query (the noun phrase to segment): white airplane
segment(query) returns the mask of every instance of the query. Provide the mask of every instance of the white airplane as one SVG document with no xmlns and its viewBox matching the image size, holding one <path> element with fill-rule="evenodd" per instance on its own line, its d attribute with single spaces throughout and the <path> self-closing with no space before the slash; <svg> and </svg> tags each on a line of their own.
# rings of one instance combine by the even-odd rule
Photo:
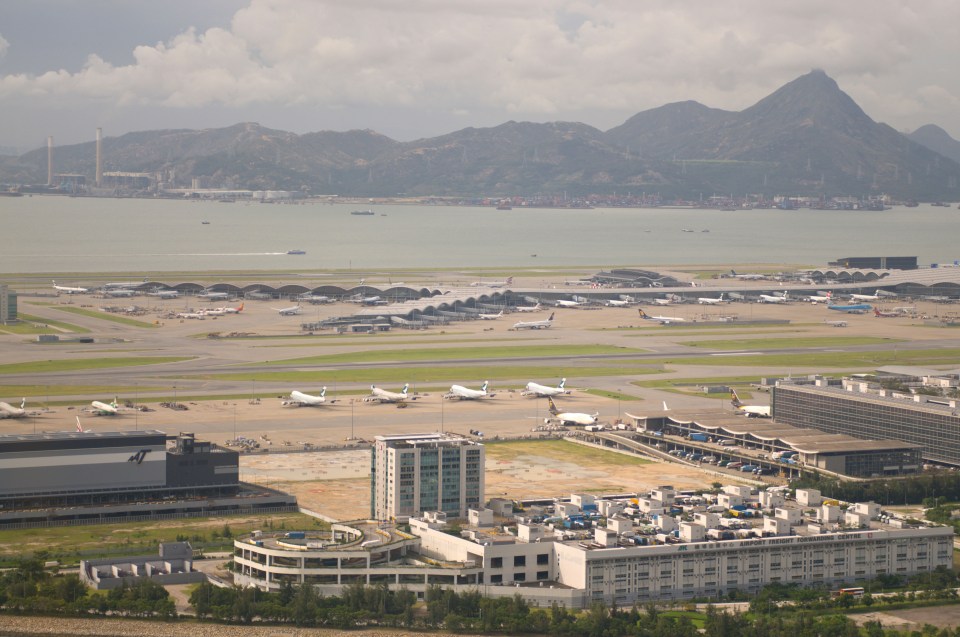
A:
<svg viewBox="0 0 960 637">
<path fill-rule="evenodd" d="M 548 319 L 540 321 L 519 321 L 513 325 L 513 329 L 546 329 L 551 327 L 554 317 L 554 313 L 552 313 Z"/>
<path fill-rule="evenodd" d="M 117 288 L 115 289 L 105 289 L 103 293 L 105 296 L 114 298 L 125 297 L 130 297 L 134 296 L 139 293 L 135 290 L 123 288 Z"/>
<path fill-rule="evenodd" d="M 553 401 L 552 398 L 548 397 L 548 407 L 551 417 L 545 419 L 548 425 L 552 421 L 566 426 L 571 425 L 585 426 L 596 424 L 600 414 L 596 413 L 592 415 L 584 413 L 570 412 L 560 412 Z"/>
<path fill-rule="evenodd" d="M 317 396 L 303 393 L 299 391 L 295 390 L 290 393 L 290 398 L 282 402 L 282 406 L 287 407 L 306 407 L 323 405 L 326 401 L 325 394 L 327 388 L 323 387 L 319 395 Z"/>
<path fill-rule="evenodd" d="M 745 274 L 738 274 L 733 270 L 731 270 L 731 277 L 743 280 L 762 280 L 767 278 L 767 276 L 762 274 L 755 274 L 751 273 Z"/>
<path fill-rule="evenodd" d="M 653 301 L 654 304 L 664 306 L 674 304 L 674 300 L 671 296 L 667 298 L 654 298 Z"/>
<path fill-rule="evenodd" d="M 116 399 L 110 403 L 105 403 L 96 400 L 92 401 L 91 405 L 94 409 L 94 413 L 97 415 L 117 415 L 119 412 L 119 408 Z"/>
<path fill-rule="evenodd" d="M 243 311 L 244 307 L 244 303 L 243 302 L 237 307 L 222 307 L 205 310 L 204 311 L 205 314 L 210 315 L 221 316 L 227 314 L 237 314 Z"/>
<path fill-rule="evenodd" d="M 575 300 L 569 300 L 559 299 L 555 301 L 555 307 L 572 308 L 576 308 L 581 306 L 583 304 L 579 301 Z"/>
<path fill-rule="evenodd" d="M 702 297 L 698 298 L 698 303 L 701 304 L 711 304 L 711 305 L 724 303 L 725 299 L 723 298 L 723 294 L 722 292 L 718 298 L 706 297 Z"/>
<path fill-rule="evenodd" d="M 534 382 L 528 382 L 525 388 L 521 393 L 522 396 L 548 397 L 565 394 L 569 394 L 570 390 L 565 389 L 566 378 L 562 378 L 558 386 L 554 387 L 544 386 Z"/>
<path fill-rule="evenodd" d="M 298 315 L 302 313 L 302 306 L 298 304 L 297 305 L 285 308 L 270 308 L 278 312 L 279 315 L 284 316 L 289 316 Z"/>
<path fill-rule="evenodd" d="M 225 300 L 229 299 L 230 295 L 225 292 L 217 292 L 205 291 L 196 297 L 211 301 L 218 300 Z"/>
<path fill-rule="evenodd" d="M 405 401 L 409 398 L 414 399 L 408 395 L 409 384 L 405 384 L 400 393 L 392 392 L 371 385 L 371 395 L 364 400 L 376 401 L 383 403 L 400 403 Z"/>
<path fill-rule="evenodd" d="M 503 281 L 485 282 L 481 281 L 473 282 L 469 285 L 472 287 L 479 287 L 500 288 L 513 284 L 513 278 L 512 276 Z"/>
<path fill-rule="evenodd" d="M 334 300 L 327 296 L 319 295 L 308 294 L 304 294 L 297 297 L 298 301 L 311 303 L 312 304 L 322 304 L 334 302 L 332 301 Z"/>
<path fill-rule="evenodd" d="M 495 314 L 488 314 L 482 313 L 478 314 L 479 319 L 484 320 L 495 320 L 503 316 L 503 309 L 499 313 Z"/>
<path fill-rule="evenodd" d="M 77 287 L 61 286 L 56 284 L 55 280 L 52 280 L 53 287 L 56 291 L 65 293 L 70 294 L 76 294 L 87 293 L 89 290 L 86 288 L 81 287 Z"/>
<path fill-rule="evenodd" d="M 864 301 L 876 301 L 880 300 L 880 290 L 876 290 L 874 295 L 856 294 L 851 294 L 850 297 L 851 300 Z"/>
<path fill-rule="evenodd" d="M 611 307 L 627 307 L 632 303 L 626 300 L 620 299 L 610 299 L 605 302 L 606 306 Z"/>
<path fill-rule="evenodd" d="M 148 296 L 154 296 L 163 299 L 174 299 L 179 297 L 179 292 L 176 290 L 159 290 L 159 289 L 147 293 Z"/>
<path fill-rule="evenodd" d="M 750 417 L 758 417 L 767 418 L 771 417 L 771 406 L 757 406 L 743 405 L 739 399 L 735 390 L 736 389 L 731 388 L 731 403 L 736 411 L 740 414 Z"/>
<path fill-rule="evenodd" d="M 686 322 L 686 319 L 680 317 L 658 316 L 651 316 L 646 314 L 642 309 L 638 309 L 640 317 L 645 320 L 657 321 L 664 325 L 668 325 L 674 323 L 679 323 Z"/>
<path fill-rule="evenodd" d="M 204 312 L 200 311 L 201 312 L 180 312 L 176 314 L 176 318 L 185 319 L 194 319 L 203 320 L 206 316 Z"/>
<path fill-rule="evenodd" d="M 808 301 L 814 304 L 821 303 L 832 303 L 832 292 L 828 291 L 825 295 L 812 295 L 807 297 Z"/>
<path fill-rule="evenodd" d="M 517 306 L 513 309 L 518 312 L 538 312 L 543 308 L 539 302 L 532 306 Z"/>
<path fill-rule="evenodd" d="M 447 399 L 466 400 L 472 400 L 484 398 L 492 398 L 496 394 L 487 392 L 488 382 L 485 380 L 480 390 L 476 390 L 457 385 L 452 385 L 448 393 L 442 396 Z"/>
<path fill-rule="evenodd" d="M 25 409 L 25 398 L 22 398 L 21 404 L 19 408 L 13 406 L 8 403 L 0 401 L 0 419 L 9 418 L 20 418 L 28 415 Z"/>
<path fill-rule="evenodd" d="M 764 303 L 786 303 L 789 301 L 786 290 L 782 295 L 773 295 L 759 294 L 759 302 Z"/>
</svg>

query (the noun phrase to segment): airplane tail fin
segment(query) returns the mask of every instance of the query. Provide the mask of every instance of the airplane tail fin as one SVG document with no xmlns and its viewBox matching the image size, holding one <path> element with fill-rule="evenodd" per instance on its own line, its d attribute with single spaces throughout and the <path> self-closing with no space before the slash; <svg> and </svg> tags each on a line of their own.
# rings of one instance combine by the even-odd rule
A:
<svg viewBox="0 0 960 637">
<path fill-rule="evenodd" d="M 488 381 L 485 380 L 483 384 L 482 383 L 481 391 L 486 392 L 488 387 Z"/>
<path fill-rule="evenodd" d="M 239 307 L 238 306 L 237 313 L 238 313 L 242 312 L 244 308 L 244 304 L 243 301 Z"/>
<path fill-rule="evenodd" d="M 742 404 L 738 397 L 738 396 L 734 388 L 731 388 L 731 404 L 735 407 L 740 407 Z"/>
<path fill-rule="evenodd" d="M 321 391 L 320 396 L 321 398 L 325 397 L 326 390 L 327 390 L 326 386 L 324 386 Z"/>
<path fill-rule="evenodd" d="M 25 397 L 22 397 L 21 406 L 20 404 L 20 409 L 24 409 L 25 407 Z"/>
<path fill-rule="evenodd" d="M 513 281 L 513 277 L 511 276 L 509 277 L 507 277 L 506 282 L 507 285 L 512 285 Z"/>
<path fill-rule="evenodd" d="M 409 384 L 405 384 L 403 387 L 402 391 L 401 393 L 405 396 L 407 395 L 409 387 Z"/>
<path fill-rule="evenodd" d="M 558 386 L 558 389 L 564 389 L 566 378 L 562 378 Z"/>
<path fill-rule="evenodd" d="M 547 397 L 548 403 L 548 408 L 549 412 L 553 415 L 555 415 L 559 412 L 555 404 L 552 399 L 553 398 Z"/>
<path fill-rule="evenodd" d="M 84 431 L 80 421 L 79 416 L 76 416 L 77 427 L 77 431 L 81 433 L 85 432 Z"/>
<path fill-rule="evenodd" d="M 663 410 L 665 411 L 669 411 L 669 408 L 666 402 L 667 401 L 663 401 Z"/>
<path fill-rule="evenodd" d="M 555 313 L 551 313 L 547 320 L 548 322 L 552 322 L 554 319 Z"/>
<path fill-rule="evenodd" d="M 640 318 L 645 319 L 649 318 L 648 314 L 647 316 L 646 314 L 642 308 L 638 308 L 638 310 Z"/>
<path fill-rule="evenodd" d="M 719 297 L 719 301 L 721 301 L 721 303 L 724 299 L 724 293 L 721 293 Z"/>
</svg>

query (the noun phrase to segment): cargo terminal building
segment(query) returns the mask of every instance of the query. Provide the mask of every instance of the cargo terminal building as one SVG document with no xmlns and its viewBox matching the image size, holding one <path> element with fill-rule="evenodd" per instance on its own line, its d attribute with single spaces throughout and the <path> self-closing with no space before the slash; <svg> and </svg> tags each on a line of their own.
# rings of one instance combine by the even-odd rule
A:
<svg viewBox="0 0 960 637">
<path fill-rule="evenodd" d="M 78 519 L 107 519 L 122 516 L 256 508 L 287 507 L 295 504 L 295 498 L 241 483 L 239 479 L 239 453 L 208 442 L 197 441 L 192 433 L 182 433 L 174 437 L 157 430 L 114 432 L 62 432 L 0 436 L 0 523 Z M 175 443 L 168 448 L 168 439 Z"/>
<path fill-rule="evenodd" d="M 794 384 L 781 381 L 772 391 L 772 415 L 778 422 L 817 429 L 824 432 L 847 435 L 862 439 L 895 439 L 918 447 L 923 460 L 960 467 L 960 411 L 957 400 L 923 395 L 903 395 L 887 390 L 870 389 L 865 382 L 846 379 L 841 387 L 831 386 L 823 379 L 811 384 Z"/>
</svg>

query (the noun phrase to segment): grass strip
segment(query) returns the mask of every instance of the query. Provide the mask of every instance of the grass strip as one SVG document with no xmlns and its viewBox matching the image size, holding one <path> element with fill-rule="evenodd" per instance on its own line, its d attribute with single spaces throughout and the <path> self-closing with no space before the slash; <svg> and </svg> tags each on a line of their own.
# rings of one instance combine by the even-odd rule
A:
<svg viewBox="0 0 960 637">
<path fill-rule="evenodd" d="M 851 347 L 906 342 L 902 339 L 852 336 L 853 337 L 818 337 L 796 338 L 765 338 L 695 341 L 686 341 L 681 344 L 692 347 L 722 350 L 759 349 L 763 350 L 818 347 Z"/>
<path fill-rule="evenodd" d="M 0 374 L 13 374 L 59 372 L 92 369 L 100 369 L 120 367 L 142 366 L 190 360 L 194 357 L 183 357 L 171 356 L 159 357 L 149 357 L 66 359 L 13 363 L 0 365 Z"/>
<path fill-rule="evenodd" d="M 622 353 L 641 353 L 645 350 L 603 345 L 556 345 L 550 346 L 529 345 L 525 346 L 472 347 L 384 350 L 375 350 L 270 361 L 264 365 L 316 365 L 342 363 L 396 361 L 436 361 L 466 359 L 471 360 L 558 356 L 595 355 Z"/>
<path fill-rule="evenodd" d="M 494 461 L 517 461 L 526 456 L 543 456 L 559 462 L 570 462 L 586 467 L 596 465 L 637 466 L 650 464 L 651 461 L 638 457 L 607 451 L 562 440 L 498 441 L 484 441 L 487 462 Z"/>
<path fill-rule="evenodd" d="M 57 306 L 55 309 L 66 312 L 112 322 L 140 328 L 154 328 L 159 326 L 157 324 L 151 323 L 109 313 L 100 311 L 90 310 L 84 308 Z"/>
<path fill-rule="evenodd" d="M 18 313 L 19 320 L 38 325 L 45 325 L 51 328 L 58 328 L 48 332 L 34 332 L 37 333 L 55 333 L 62 331 L 77 333 L 88 333 L 92 331 L 84 327 L 56 320 L 23 313 Z M 3 327 L 4 330 L 17 326 L 8 325 Z"/>
<path fill-rule="evenodd" d="M 83 400 L 70 400 L 50 401 L 49 397 L 96 395 L 119 395 L 134 396 L 142 392 L 163 391 L 163 387 L 80 385 L 32 385 L 2 385 L 2 395 L 13 397 L 44 398 L 43 403 L 50 405 L 74 405 L 87 402 Z"/>
</svg>

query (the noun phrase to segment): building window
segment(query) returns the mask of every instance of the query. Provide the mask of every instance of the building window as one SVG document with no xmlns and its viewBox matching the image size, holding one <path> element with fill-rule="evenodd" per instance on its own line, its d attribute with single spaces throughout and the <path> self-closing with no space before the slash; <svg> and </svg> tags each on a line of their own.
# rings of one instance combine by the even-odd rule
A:
<svg viewBox="0 0 960 637">
<path fill-rule="evenodd" d="M 547 571 L 538 571 L 536 575 L 537 580 L 547 580 L 549 576 L 549 572 Z"/>
<path fill-rule="evenodd" d="M 498 584 L 502 583 L 502 575 L 498 574 L 494 574 L 496 575 L 491 575 L 490 579 L 490 583 L 493 584 Z"/>
<path fill-rule="evenodd" d="M 501 557 L 495 557 L 491 559 L 491 568 L 502 568 L 503 564 L 503 558 Z"/>
<path fill-rule="evenodd" d="M 513 580 L 517 582 L 520 582 L 525 581 L 526 577 L 524 572 L 516 572 L 513 576 Z"/>
<path fill-rule="evenodd" d="M 549 563 L 549 555 L 547 554 L 538 554 L 537 557 L 537 564 L 540 565 L 545 565 Z"/>
<path fill-rule="evenodd" d="M 514 564 L 512 564 L 516 567 L 521 566 L 525 566 L 526 564 L 526 556 L 520 555 L 516 556 L 514 556 Z"/>
</svg>

